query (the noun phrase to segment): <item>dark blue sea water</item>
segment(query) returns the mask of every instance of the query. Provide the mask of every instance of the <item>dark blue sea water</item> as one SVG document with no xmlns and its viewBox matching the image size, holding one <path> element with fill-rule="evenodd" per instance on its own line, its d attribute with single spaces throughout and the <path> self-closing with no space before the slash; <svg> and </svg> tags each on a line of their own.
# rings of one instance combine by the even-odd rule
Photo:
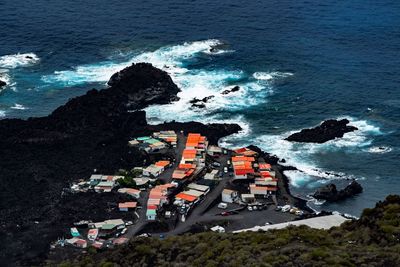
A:
<svg viewBox="0 0 400 267">
<path fill-rule="evenodd" d="M 319 209 L 337 210 L 358 216 L 363 208 L 371 206 L 391 193 L 400 193 L 400 184 L 398 166 L 400 155 L 400 14 L 400 1 L 215 1 L 182 1 L 88 0 L 84 1 L 2 0 L 0 6 L 0 78 L 11 84 L 0 92 L 0 117 L 24 117 L 45 115 L 74 96 L 80 95 L 92 87 L 102 87 L 112 73 L 134 62 L 147 61 L 170 72 L 174 80 L 183 90 L 180 103 L 168 106 L 147 108 L 150 122 L 178 119 L 186 121 L 194 119 L 205 122 L 218 121 L 238 122 L 246 129 L 243 133 L 225 139 L 221 143 L 235 147 L 254 143 L 283 158 L 303 171 L 289 173 L 293 192 L 305 196 L 322 184 L 332 180 L 341 187 L 348 183 L 347 178 L 357 178 L 365 188 L 364 194 L 337 204 L 312 205 Z M 291 144 L 281 140 L 293 131 L 316 125 L 326 118 L 348 117 L 360 130 L 341 139 L 321 145 L 307 145 Z M 187 102 L 193 97 L 202 97 L 216 94 L 205 110 L 191 110 Z M 224 97 L 220 92 L 234 85 L 241 85 L 241 91 Z M 218 51 L 210 52 L 211 46 L 224 43 Z"/>
</svg>

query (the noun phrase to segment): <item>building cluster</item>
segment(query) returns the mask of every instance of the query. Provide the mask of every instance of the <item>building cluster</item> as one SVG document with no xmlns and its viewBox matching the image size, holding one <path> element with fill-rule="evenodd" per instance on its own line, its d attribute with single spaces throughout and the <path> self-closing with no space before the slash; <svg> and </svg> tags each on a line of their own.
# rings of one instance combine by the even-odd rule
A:
<svg viewBox="0 0 400 267">
<path fill-rule="evenodd" d="M 123 237 L 119 237 L 119 235 L 127 231 L 126 225 L 127 226 L 132 222 L 125 222 L 121 219 L 111 219 L 101 222 L 94 223 L 88 222 L 79 224 L 79 226 L 70 228 L 70 233 L 72 237 L 68 239 L 58 241 L 62 246 L 66 245 L 70 245 L 79 248 L 87 248 L 89 245 L 97 249 L 101 249 L 107 247 L 124 244 L 124 243 L 128 242 L 128 239 Z"/>
<path fill-rule="evenodd" d="M 138 147 L 143 150 L 149 153 L 154 152 L 158 152 L 166 148 L 170 145 L 170 146 L 175 147 L 177 146 L 177 134 L 173 131 L 159 131 L 161 132 L 156 132 L 151 136 L 145 136 L 136 138 L 128 142 L 129 146 L 133 146 Z"/>
<path fill-rule="evenodd" d="M 155 163 L 150 165 L 145 168 L 143 168 L 142 172 L 143 176 L 154 178 L 156 178 L 169 167 L 170 167 L 171 163 L 170 161 L 166 160 L 161 160 L 163 161 L 158 161 Z"/>
<path fill-rule="evenodd" d="M 163 205 L 168 203 L 169 199 L 170 189 L 174 187 L 174 185 L 172 184 L 166 184 L 162 185 L 159 185 L 151 189 L 149 193 L 149 198 L 147 203 L 146 216 L 147 220 L 152 221 L 156 220 L 157 219 L 157 215 L 161 210 Z"/>
<path fill-rule="evenodd" d="M 239 195 L 239 191 L 228 189 L 224 189 L 221 196 L 224 203 L 242 202 L 249 203 L 253 202 L 258 198 L 265 198 L 272 195 L 276 195 L 278 179 L 277 180 L 270 164 L 266 163 L 262 157 L 258 157 L 258 153 L 248 148 L 241 148 L 234 151 L 234 156 L 232 156 L 231 161 L 233 172 L 233 176 L 235 180 L 238 180 L 249 184 L 247 192 L 243 192 Z"/>
<path fill-rule="evenodd" d="M 142 136 L 144 137 L 139 137 L 132 140 L 128 142 L 129 146 L 133 146 L 145 151 L 149 153 L 153 152 L 157 152 L 167 147 L 167 144 L 161 140 L 154 138 L 150 136 Z"/>
<path fill-rule="evenodd" d="M 160 139 L 170 144 L 174 147 L 178 146 L 177 145 L 178 138 L 176 133 L 173 131 L 159 131 L 161 132 L 157 132 L 153 133 L 153 137 L 156 138 Z"/>
<path fill-rule="evenodd" d="M 174 205 L 175 205 L 179 207 L 179 213 L 183 215 L 185 215 L 198 203 L 210 192 L 210 186 L 198 184 L 199 183 L 190 183 L 185 190 L 177 194 L 175 197 Z"/>
<path fill-rule="evenodd" d="M 91 189 L 91 190 L 95 190 L 97 192 L 111 192 L 113 188 L 117 185 L 117 180 L 123 178 L 123 176 L 109 175 L 93 174 L 89 179 L 88 181 L 81 181 L 77 183 L 72 184 L 71 189 L 74 192 L 86 192 Z"/>
<path fill-rule="evenodd" d="M 208 143 L 207 138 L 197 133 L 189 133 L 187 139 L 186 145 L 184 151 L 183 149 L 182 158 L 178 166 L 174 171 L 172 175 L 173 182 L 178 185 L 183 183 L 188 180 L 196 171 L 200 170 L 205 167 L 205 160 Z"/>
<path fill-rule="evenodd" d="M 180 214 L 187 214 L 190 209 L 196 204 L 203 199 L 206 194 L 210 191 L 210 186 L 204 184 L 200 184 L 192 182 L 195 176 L 204 169 L 208 144 L 207 138 L 197 133 L 189 133 L 186 141 L 185 148 L 182 152 L 182 157 L 177 167 L 172 174 L 172 182 L 169 184 L 156 186 L 155 188 L 151 189 L 146 214 L 147 220 L 156 220 L 158 215 L 162 214 L 162 208 L 164 204 L 169 204 L 169 199 L 174 199 L 173 203 L 178 209 Z M 208 175 L 212 178 L 217 175 L 218 171 L 214 171 Z M 175 195 L 171 195 L 172 190 Z M 186 190 L 182 191 L 183 186 Z"/>
</svg>

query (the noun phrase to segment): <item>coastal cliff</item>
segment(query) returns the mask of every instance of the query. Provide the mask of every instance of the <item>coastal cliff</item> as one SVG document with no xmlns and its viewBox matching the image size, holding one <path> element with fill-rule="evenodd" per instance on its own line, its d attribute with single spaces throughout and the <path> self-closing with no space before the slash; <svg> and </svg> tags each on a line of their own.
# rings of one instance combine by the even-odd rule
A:
<svg viewBox="0 0 400 267">
<path fill-rule="evenodd" d="M 86 206 L 76 206 L 76 201 L 70 201 L 62 197 L 63 188 L 68 187 L 70 182 L 89 177 L 95 169 L 100 173 L 112 174 L 122 168 L 131 168 L 135 166 L 141 166 L 148 156 L 136 148 L 127 147 L 128 140 L 135 136 L 148 135 L 155 129 L 162 130 L 197 131 L 209 137 L 211 142 L 216 143 L 219 138 L 240 131 L 239 125 L 217 124 L 205 125 L 198 123 L 178 123 L 174 122 L 158 125 L 148 125 L 145 112 L 140 110 L 150 105 L 169 103 L 177 99 L 178 89 L 166 72 L 158 69 L 149 64 L 135 64 L 112 76 L 108 83 L 110 87 L 102 90 L 90 90 L 84 95 L 72 99 L 46 117 L 23 119 L 5 119 L 0 121 L 0 149 L 3 157 L 0 163 L 0 265 L 35 265 L 42 260 L 49 248 L 50 242 L 55 241 L 72 222 L 71 211 L 75 214 L 85 214 Z M 89 195 L 80 199 L 85 202 L 99 201 Z M 98 212 L 108 216 L 106 204 Z M 90 219 L 90 211 L 85 218 Z"/>
</svg>

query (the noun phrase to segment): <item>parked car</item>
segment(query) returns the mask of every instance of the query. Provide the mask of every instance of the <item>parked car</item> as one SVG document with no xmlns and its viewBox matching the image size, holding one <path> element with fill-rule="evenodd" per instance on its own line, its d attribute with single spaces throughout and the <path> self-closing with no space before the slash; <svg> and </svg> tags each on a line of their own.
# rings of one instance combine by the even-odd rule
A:
<svg viewBox="0 0 400 267">
<path fill-rule="evenodd" d="M 218 208 L 222 209 L 226 209 L 227 207 L 227 203 L 224 203 L 222 202 L 218 204 Z"/>
<path fill-rule="evenodd" d="M 212 165 L 213 167 L 217 167 L 217 168 L 221 166 L 222 165 L 218 162 L 213 162 Z"/>
<path fill-rule="evenodd" d="M 224 173 L 228 173 L 228 168 L 226 167 L 224 167 Z"/>
<path fill-rule="evenodd" d="M 281 211 L 282 210 L 282 206 L 276 206 L 275 211 Z"/>
<path fill-rule="evenodd" d="M 294 213 L 298 216 L 300 216 L 304 214 L 304 212 L 300 210 L 298 210 Z"/>
<path fill-rule="evenodd" d="M 125 226 L 128 226 L 133 225 L 133 222 L 131 221 L 126 221 L 125 224 Z"/>
<path fill-rule="evenodd" d="M 223 216 L 227 216 L 231 215 L 231 213 L 226 211 L 225 211 L 220 214 Z"/>
<path fill-rule="evenodd" d="M 125 228 L 121 231 L 121 235 L 123 235 L 127 232 L 127 228 Z"/>
<path fill-rule="evenodd" d="M 149 233 L 144 233 L 138 236 L 139 237 L 149 237 L 153 236 Z"/>
<path fill-rule="evenodd" d="M 248 206 L 247 208 L 249 211 L 253 211 L 253 210 L 252 206 Z"/>
<path fill-rule="evenodd" d="M 287 205 L 283 206 L 281 210 L 282 212 L 286 212 L 290 211 L 291 207 L 290 205 Z"/>
</svg>

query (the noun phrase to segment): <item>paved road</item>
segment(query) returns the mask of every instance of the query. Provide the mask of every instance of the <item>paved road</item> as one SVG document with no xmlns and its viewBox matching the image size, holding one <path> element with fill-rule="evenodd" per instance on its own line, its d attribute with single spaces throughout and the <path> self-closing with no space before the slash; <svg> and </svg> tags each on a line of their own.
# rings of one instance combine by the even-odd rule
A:
<svg viewBox="0 0 400 267">
<path fill-rule="evenodd" d="M 204 213 L 207 209 L 214 201 L 215 199 L 219 197 L 224 189 L 231 179 L 228 174 L 224 174 L 224 175 L 218 185 L 206 195 L 204 200 L 201 203 L 194 207 L 192 212 L 187 218 L 185 222 L 179 222 L 175 228 L 175 229 L 166 233 L 162 233 L 166 236 L 171 235 L 176 235 L 181 234 L 189 230 L 191 226 L 198 222 L 211 221 L 220 218 L 214 215 L 204 215 Z M 223 155 L 216 160 L 221 164 L 220 171 L 224 172 L 223 171 L 223 167 L 227 166 L 227 160 L 231 157 L 228 155 Z"/>
<path fill-rule="evenodd" d="M 175 154 L 175 161 L 173 165 L 161 174 L 158 178 L 160 180 L 164 182 L 165 183 L 170 183 L 172 180 L 172 175 L 173 171 L 177 168 L 182 158 L 182 155 L 183 151 L 185 148 L 187 137 L 180 133 L 178 133 L 178 139 L 177 146 L 174 150 Z"/>
<path fill-rule="evenodd" d="M 128 230 L 124 237 L 130 238 L 134 236 L 141 231 L 147 223 L 146 216 L 148 197 L 149 199 L 149 189 L 141 193 L 141 198 L 137 201 L 139 201 L 142 207 L 141 209 L 137 211 L 139 217 L 136 223 L 132 226 L 128 227 Z M 161 174 L 158 178 L 163 182 L 168 183 L 172 181 L 172 174 L 176 167 L 177 168 L 181 160 L 183 151 L 185 147 L 186 141 L 187 138 L 182 134 L 178 133 L 178 139 L 177 146 L 175 150 L 176 159 L 173 165 Z"/>
</svg>

